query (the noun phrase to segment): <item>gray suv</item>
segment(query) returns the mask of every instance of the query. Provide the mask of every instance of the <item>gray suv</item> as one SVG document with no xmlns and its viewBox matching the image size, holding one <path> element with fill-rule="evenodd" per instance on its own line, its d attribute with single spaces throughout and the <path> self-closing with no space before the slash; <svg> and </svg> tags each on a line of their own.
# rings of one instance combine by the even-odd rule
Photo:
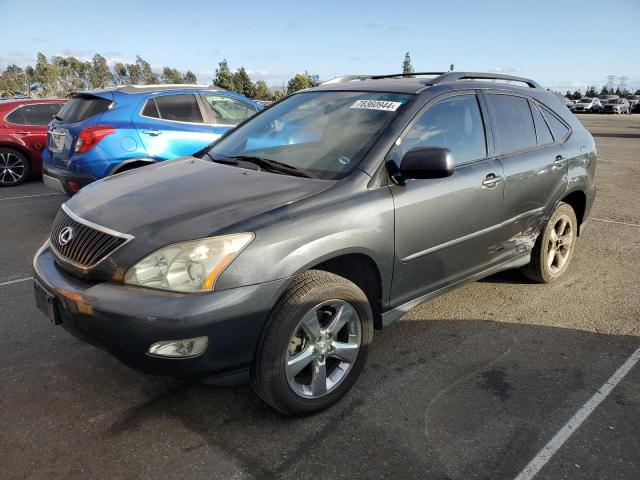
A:
<svg viewBox="0 0 640 480">
<path fill-rule="evenodd" d="M 34 257 L 35 296 L 39 308 L 55 323 L 139 370 L 218 384 L 249 381 L 260 398 L 287 415 L 304 415 L 329 407 L 351 388 L 364 367 L 374 331 L 391 324 L 416 305 L 459 286 L 505 269 L 518 268 L 536 282 L 554 282 L 567 270 L 575 250 L 576 239 L 594 201 L 595 146 L 592 137 L 556 96 L 529 79 L 493 74 L 453 72 L 421 74 L 339 78 L 278 101 L 197 154 L 117 175 L 88 186 L 62 206 L 53 224 L 50 236 Z"/>
</svg>

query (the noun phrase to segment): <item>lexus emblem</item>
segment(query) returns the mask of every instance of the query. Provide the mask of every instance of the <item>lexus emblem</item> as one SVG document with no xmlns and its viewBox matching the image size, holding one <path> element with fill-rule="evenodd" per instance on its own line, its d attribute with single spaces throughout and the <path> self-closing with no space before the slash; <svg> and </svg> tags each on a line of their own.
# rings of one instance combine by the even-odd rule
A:
<svg viewBox="0 0 640 480">
<path fill-rule="evenodd" d="M 64 246 L 70 242 L 73 238 L 75 233 L 73 227 L 69 226 L 67 226 L 61 230 L 58 236 L 58 242 L 60 246 Z"/>
</svg>

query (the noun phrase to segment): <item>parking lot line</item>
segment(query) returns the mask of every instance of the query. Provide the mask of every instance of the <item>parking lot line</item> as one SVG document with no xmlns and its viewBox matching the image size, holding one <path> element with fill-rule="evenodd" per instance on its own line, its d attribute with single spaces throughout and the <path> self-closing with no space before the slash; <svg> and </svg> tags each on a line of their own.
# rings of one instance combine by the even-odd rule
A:
<svg viewBox="0 0 640 480">
<path fill-rule="evenodd" d="M 28 277 L 15 279 L 4 281 L 0 281 L 0 286 L 3 286 L 18 283 L 28 281 L 33 279 L 34 278 L 30 276 Z"/>
<path fill-rule="evenodd" d="M 10 197 L 4 198 L 0 198 L 0 201 L 8 200 L 12 200 L 28 198 L 40 197 L 57 195 L 61 195 L 61 194 L 57 192 L 52 192 L 54 193 L 39 194 L 20 196 Z"/>
<path fill-rule="evenodd" d="M 605 222 L 610 223 L 625 225 L 627 226 L 640 227 L 640 224 L 624 222 L 607 219 L 592 217 L 591 218 L 592 220 Z"/>
<path fill-rule="evenodd" d="M 518 475 L 514 480 L 528 480 L 532 479 L 580 426 L 597 407 L 611 392 L 615 387 L 640 360 L 640 348 L 638 348 L 625 362 L 576 413 L 554 436 L 527 465 Z"/>
</svg>

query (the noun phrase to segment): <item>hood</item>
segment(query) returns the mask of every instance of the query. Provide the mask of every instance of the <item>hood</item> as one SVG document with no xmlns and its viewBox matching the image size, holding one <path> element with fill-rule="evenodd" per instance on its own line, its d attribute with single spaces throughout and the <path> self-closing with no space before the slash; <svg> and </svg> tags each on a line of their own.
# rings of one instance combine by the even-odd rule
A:
<svg viewBox="0 0 640 480">
<path fill-rule="evenodd" d="M 139 240 L 148 239 L 150 244 L 165 244 L 209 236 L 255 216 L 319 193 L 331 187 L 336 181 L 311 179 L 251 170 L 219 164 L 192 157 L 187 157 L 145 167 L 104 179 L 87 187 L 67 202 L 67 206 L 80 217 L 102 226 L 133 235 Z"/>
</svg>

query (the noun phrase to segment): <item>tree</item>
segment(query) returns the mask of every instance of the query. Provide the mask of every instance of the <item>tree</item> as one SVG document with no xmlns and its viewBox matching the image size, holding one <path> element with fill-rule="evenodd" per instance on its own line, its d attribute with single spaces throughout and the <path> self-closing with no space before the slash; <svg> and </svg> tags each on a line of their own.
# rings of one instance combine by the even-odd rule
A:
<svg viewBox="0 0 640 480">
<path fill-rule="evenodd" d="M 303 89 L 310 88 L 309 76 L 305 73 L 296 74 L 293 78 L 288 81 L 287 88 L 287 94 L 291 94 Z"/>
<path fill-rule="evenodd" d="M 589 86 L 585 94 L 586 97 L 597 97 L 597 92 L 595 86 Z"/>
<path fill-rule="evenodd" d="M 91 70 L 89 74 L 89 83 L 92 88 L 103 88 L 114 81 L 114 77 L 109 69 L 106 58 L 101 55 L 96 53 L 93 57 Z"/>
<path fill-rule="evenodd" d="M 121 85 L 130 83 L 129 80 L 127 68 L 127 65 L 121 62 L 115 62 L 113 69 L 113 73 L 114 81 L 116 85 Z"/>
<path fill-rule="evenodd" d="M 142 77 L 140 69 L 137 64 L 126 64 L 127 78 L 127 83 L 132 84 L 142 84 Z"/>
<path fill-rule="evenodd" d="M 640 95 L 640 89 L 639 89 L 635 91 L 634 95 Z"/>
<path fill-rule="evenodd" d="M 153 71 L 149 63 L 143 59 L 138 55 L 136 58 L 136 66 L 138 67 L 140 75 L 140 83 L 147 85 L 158 84 L 159 82 L 158 76 Z"/>
<path fill-rule="evenodd" d="M 256 94 L 255 98 L 261 100 L 272 100 L 272 94 L 265 81 L 263 80 L 258 80 L 256 83 Z"/>
<path fill-rule="evenodd" d="M 184 78 L 184 82 L 190 84 L 194 84 L 197 82 L 197 78 L 195 74 L 191 71 L 189 70 L 185 73 Z"/>
<path fill-rule="evenodd" d="M 45 55 L 39 52 L 37 55 L 36 65 L 34 71 L 34 78 L 35 82 L 39 88 L 41 97 L 47 97 L 56 95 L 58 91 L 59 75 L 59 70 L 55 65 L 49 64 Z"/>
<path fill-rule="evenodd" d="M 174 68 L 164 67 L 162 72 L 161 79 L 163 83 L 172 84 L 180 84 L 185 82 L 184 78 L 181 72 Z"/>
<path fill-rule="evenodd" d="M 316 74 L 309 74 L 306 70 L 305 73 L 309 79 L 309 83 L 310 87 L 314 87 L 319 86 L 321 82 L 319 76 Z"/>
<path fill-rule="evenodd" d="M 11 94 L 13 94 L 17 92 L 28 93 L 29 89 L 29 82 L 24 70 L 20 67 L 16 65 L 9 65 L 6 69 L 0 76 L 0 92 L 5 92 Z"/>
<path fill-rule="evenodd" d="M 215 85 L 225 90 L 236 91 L 235 88 L 233 75 L 230 70 L 226 59 L 223 59 L 219 64 L 218 68 L 215 71 L 215 77 L 213 81 L 214 85 Z"/>
<path fill-rule="evenodd" d="M 607 86 L 603 86 L 598 96 L 600 96 L 607 95 L 611 93 Z"/>
<path fill-rule="evenodd" d="M 249 76 L 244 67 L 240 67 L 237 71 L 233 76 L 233 83 L 235 87 L 235 91 L 244 95 L 249 98 L 255 98 L 256 94 L 256 86 L 251 80 Z"/>
<path fill-rule="evenodd" d="M 413 77 L 414 69 L 411 62 L 410 53 L 406 51 L 402 67 L 402 71 L 403 75 L 410 77 Z"/>
<path fill-rule="evenodd" d="M 572 98 L 576 100 L 580 100 L 582 98 L 582 94 L 579 90 L 575 90 Z"/>
</svg>

